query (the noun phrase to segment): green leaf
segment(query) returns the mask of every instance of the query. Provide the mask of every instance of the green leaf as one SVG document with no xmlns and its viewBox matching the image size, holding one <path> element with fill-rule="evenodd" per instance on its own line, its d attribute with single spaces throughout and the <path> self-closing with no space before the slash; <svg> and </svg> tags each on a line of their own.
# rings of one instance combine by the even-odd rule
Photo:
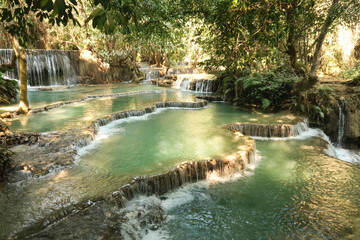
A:
<svg viewBox="0 0 360 240">
<path fill-rule="evenodd" d="M 63 16 L 65 13 L 66 6 L 64 0 L 56 0 L 55 4 L 56 4 L 58 10 L 59 16 Z"/>
<path fill-rule="evenodd" d="M 300 108 L 303 113 L 305 112 L 305 106 L 302 104 L 300 104 Z"/>
<path fill-rule="evenodd" d="M 248 88 L 248 87 L 257 85 L 261 84 L 261 82 L 253 78 L 249 78 L 245 80 L 244 79 L 244 83 L 243 85 L 244 89 Z"/>
<path fill-rule="evenodd" d="M 262 108 L 265 109 L 269 107 L 271 103 L 271 101 L 270 100 L 266 98 L 263 98 L 261 99 L 262 103 Z"/>
<path fill-rule="evenodd" d="M 96 8 L 90 15 L 86 20 L 86 24 L 87 23 L 95 18 L 95 17 L 100 16 L 106 13 L 105 10 L 104 10 L 100 8 Z"/>
</svg>

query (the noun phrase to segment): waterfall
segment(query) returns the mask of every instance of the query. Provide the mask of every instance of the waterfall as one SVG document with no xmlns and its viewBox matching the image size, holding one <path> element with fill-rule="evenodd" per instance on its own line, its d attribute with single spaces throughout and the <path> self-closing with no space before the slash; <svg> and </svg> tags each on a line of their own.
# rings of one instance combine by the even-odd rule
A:
<svg viewBox="0 0 360 240">
<path fill-rule="evenodd" d="M 184 78 L 181 83 L 180 88 L 180 89 L 185 90 L 191 90 L 190 86 L 191 82 L 191 79 L 185 78 Z"/>
<path fill-rule="evenodd" d="M 160 77 L 160 70 L 158 69 L 153 69 L 151 68 L 149 72 L 146 73 L 145 78 L 146 76 L 146 81 L 151 82 L 151 80 L 152 80 L 156 79 Z"/>
<path fill-rule="evenodd" d="M 179 89 L 187 91 L 192 91 L 202 93 L 211 93 L 212 91 L 212 80 L 200 79 L 194 79 L 193 77 L 186 75 L 188 76 L 180 76 L 180 74 L 177 78 L 176 82 L 173 85 L 173 87 Z"/>
<path fill-rule="evenodd" d="M 26 50 L 28 84 L 31 86 L 38 86 L 61 85 L 68 85 L 75 84 L 77 79 L 78 73 L 78 53 L 74 51 L 50 50 Z M 0 63 L 6 62 L 10 61 L 13 54 L 13 50 L 9 49 L 0 49 Z M 6 73 L 9 77 L 18 79 L 18 67 L 14 72 Z"/>
<path fill-rule="evenodd" d="M 271 138 L 278 137 L 282 138 L 287 137 L 294 137 L 298 136 L 309 129 L 307 119 L 303 120 L 305 121 L 300 122 L 295 125 L 283 124 L 278 125 L 274 124 L 259 124 L 245 123 L 229 124 L 227 127 L 229 130 L 236 131 L 248 136 L 259 137 Z"/>
<path fill-rule="evenodd" d="M 196 80 L 195 89 L 196 92 L 204 93 L 208 93 L 212 92 L 212 80 Z"/>
<path fill-rule="evenodd" d="M 11 61 L 13 53 L 13 50 L 11 49 L 0 49 L 0 65 L 4 63 L 7 63 Z M 16 60 L 16 70 L 15 70 L 11 72 L 6 72 L 6 76 L 12 79 L 18 79 L 18 65 Z"/>
<path fill-rule="evenodd" d="M 343 99 L 340 99 L 339 102 L 339 108 L 338 131 L 338 135 L 336 143 L 336 147 L 341 147 L 342 139 L 344 135 L 345 125 L 345 116 L 344 112 L 345 108 L 345 103 Z"/>
<path fill-rule="evenodd" d="M 206 107 L 208 102 L 206 101 L 201 101 L 197 102 L 157 102 L 151 107 L 146 107 L 143 109 L 134 110 L 118 112 L 118 113 L 111 114 L 103 118 L 100 118 L 94 121 L 88 128 L 98 130 L 100 126 L 104 126 L 116 120 L 128 118 L 136 116 L 141 116 L 155 112 L 157 109 L 168 108 L 172 108 L 193 109 L 197 109 L 201 108 Z"/>
<path fill-rule="evenodd" d="M 226 157 L 222 159 L 213 159 L 202 161 L 189 162 L 178 165 L 170 171 L 161 174 L 145 177 L 136 177 L 128 184 L 121 187 L 112 194 L 111 198 L 121 206 L 124 206 L 126 202 L 140 195 L 150 196 L 153 195 L 160 196 L 187 183 L 194 183 L 198 181 L 210 178 L 212 175 L 225 176 L 240 172 L 246 168 L 253 160 L 255 156 L 255 143 L 253 140 L 246 150 L 240 151 L 235 154 Z"/>
<path fill-rule="evenodd" d="M 139 67 L 139 71 L 145 74 L 145 80 L 141 81 L 144 83 L 151 83 L 151 79 L 152 80 L 159 78 L 161 76 L 160 69 L 157 69 L 153 68 L 146 63 L 138 63 Z"/>
</svg>

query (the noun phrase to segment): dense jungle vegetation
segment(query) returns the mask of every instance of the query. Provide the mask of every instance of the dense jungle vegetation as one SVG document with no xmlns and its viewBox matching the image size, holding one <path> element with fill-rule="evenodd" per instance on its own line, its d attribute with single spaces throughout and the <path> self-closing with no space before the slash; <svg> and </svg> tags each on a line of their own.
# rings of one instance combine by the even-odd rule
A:
<svg viewBox="0 0 360 240">
<path fill-rule="evenodd" d="M 217 93 L 224 95 L 229 102 L 242 106 L 272 110 L 287 109 L 304 112 L 320 120 L 324 119 L 332 89 L 319 87 L 319 74 L 331 76 L 341 79 L 354 79 L 353 84 L 357 85 L 360 73 L 359 2 L 355 0 L 323 0 L 319 1 L 309 0 L 304 1 L 294 0 L 260 0 L 256 1 L 218 0 L 214 1 L 162 0 L 141 1 L 137 0 L 106 1 L 68 0 L 48 0 L 6 1 L 1 2 L 0 22 L 1 32 L 0 44 L 4 47 L 14 48 L 20 65 L 23 50 L 27 48 L 48 49 L 89 50 L 98 58 L 112 66 L 126 66 L 137 72 L 136 61 L 147 61 L 158 66 L 170 67 L 170 63 L 185 62 L 217 75 Z M 1 79 L 0 86 L 7 91 L 1 93 L 1 102 L 7 102 L 14 98 L 14 85 Z M 28 103 L 25 94 L 21 95 L 20 112 L 28 112 Z M 27 92 L 20 77 L 22 91 Z M 7 68 L 14 65 L 9 62 Z M 319 93 L 315 98 L 313 93 Z"/>
</svg>

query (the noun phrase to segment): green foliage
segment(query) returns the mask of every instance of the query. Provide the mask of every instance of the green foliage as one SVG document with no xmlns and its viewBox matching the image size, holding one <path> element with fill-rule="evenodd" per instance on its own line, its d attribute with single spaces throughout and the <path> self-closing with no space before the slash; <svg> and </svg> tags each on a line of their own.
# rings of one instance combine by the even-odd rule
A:
<svg viewBox="0 0 360 240">
<path fill-rule="evenodd" d="M 337 101 L 333 95 L 334 90 L 331 87 L 325 86 L 322 87 L 314 88 L 300 94 L 300 96 L 293 98 L 293 102 L 291 108 L 292 111 L 298 112 L 308 115 L 309 119 L 320 124 L 321 123 L 325 123 L 331 121 L 330 116 L 333 110 L 333 106 L 337 106 Z"/>
<path fill-rule="evenodd" d="M 342 77 L 346 79 L 354 79 L 360 76 L 360 64 L 359 62 L 356 66 L 343 72 Z"/>
<path fill-rule="evenodd" d="M 2 77 L 2 73 L 0 71 L 0 103 L 4 103 L 9 104 L 11 101 L 16 99 L 18 90 L 18 82 L 14 80 L 5 79 Z"/>
<path fill-rule="evenodd" d="M 290 93 L 294 83 L 298 79 L 295 74 L 290 74 L 279 69 L 275 71 L 269 71 L 263 74 L 256 72 L 252 72 L 247 69 L 245 69 L 236 73 L 230 73 L 224 72 L 216 81 L 222 81 L 223 85 L 222 86 L 225 98 L 229 101 L 233 102 L 238 105 L 245 106 L 253 106 L 265 109 L 274 110 L 279 109 L 286 100 L 290 98 Z M 235 80 L 231 75 L 240 76 Z"/>
<path fill-rule="evenodd" d="M 79 24 L 74 15 L 77 13 L 76 4 L 77 6 L 77 0 L 64 1 L 66 0 L 40 0 L 30 0 L 22 1 L 18 0 L 8 1 L 6 5 L 1 6 L 0 13 L 0 22 L 5 23 L 4 29 L 11 35 L 17 37 L 21 46 L 26 47 L 30 38 L 30 36 L 28 32 L 28 28 L 32 26 L 29 16 L 31 14 L 35 14 L 42 22 L 44 19 L 48 19 L 50 24 L 54 25 L 55 24 L 59 25 L 62 24 L 66 26 L 70 19 L 75 25 Z"/>
</svg>

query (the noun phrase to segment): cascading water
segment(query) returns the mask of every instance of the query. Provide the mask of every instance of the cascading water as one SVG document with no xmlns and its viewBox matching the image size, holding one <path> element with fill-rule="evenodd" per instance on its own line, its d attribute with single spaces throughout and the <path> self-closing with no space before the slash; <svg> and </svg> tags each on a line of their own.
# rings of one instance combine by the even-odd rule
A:
<svg viewBox="0 0 360 240">
<path fill-rule="evenodd" d="M 202 79 L 196 79 L 191 76 L 187 75 L 188 76 L 178 76 L 176 81 L 173 86 L 175 88 L 187 91 L 192 91 L 202 93 L 211 93 L 212 91 L 212 80 Z"/>
<path fill-rule="evenodd" d="M 146 81 L 150 81 L 156 79 L 160 77 L 160 70 L 158 69 L 150 69 L 150 71 L 146 73 Z"/>
<path fill-rule="evenodd" d="M 345 107 L 345 103 L 343 99 L 340 99 L 339 102 L 339 117 L 338 124 L 338 135 L 336 145 L 336 147 L 341 147 L 342 139 L 344 135 L 345 129 L 345 116 L 344 111 Z"/>
<path fill-rule="evenodd" d="M 13 53 L 13 50 L 11 49 L 0 49 L 0 64 L 7 63 L 11 61 Z M 18 77 L 18 70 L 17 70 L 10 72 L 6 72 L 6 76 L 13 79 L 17 79 Z M 18 69 L 17 62 L 16 63 L 16 69 Z"/>
<path fill-rule="evenodd" d="M 356 163 L 360 163 L 360 158 L 359 154 L 353 151 L 347 149 L 341 148 L 341 145 L 333 144 L 328 136 L 320 129 L 309 128 L 309 124 L 307 119 L 303 120 L 305 121 L 300 122 L 295 125 L 278 125 L 242 123 L 232 124 L 227 125 L 228 130 L 237 131 L 245 135 L 251 136 L 255 139 L 260 140 L 281 140 L 302 139 L 306 139 L 312 137 L 318 137 L 322 139 L 328 143 L 327 149 L 325 149 L 325 153 L 330 156 L 347 162 Z M 339 121 L 340 130 L 340 137 L 338 141 L 340 144 L 344 133 L 344 117 L 343 115 Z M 341 110 L 342 115 L 344 110 Z"/>
<path fill-rule="evenodd" d="M 145 74 L 145 80 L 141 81 L 144 83 L 151 83 L 151 79 L 152 80 L 159 78 L 161 76 L 160 71 L 160 69 L 157 69 L 153 68 L 146 63 L 138 63 L 139 65 L 139 71 Z"/>
<path fill-rule="evenodd" d="M 78 69 L 77 52 L 72 51 L 50 50 L 28 50 L 26 55 L 27 63 L 27 67 L 28 81 L 30 86 L 38 86 L 61 85 L 70 85 L 76 83 L 76 79 L 78 75 Z M 13 50 L 9 49 L 0 49 L 0 63 L 7 62 L 11 60 L 13 54 Z M 15 71 L 6 73 L 10 78 L 18 78 L 18 67 Z"/>
<path fill-rule="evenodd" d="M 195 89 L 196 92 L 207 93 L 213 92 L 212 91 L 212 80 L 196 80 Z"/>
</svg>

